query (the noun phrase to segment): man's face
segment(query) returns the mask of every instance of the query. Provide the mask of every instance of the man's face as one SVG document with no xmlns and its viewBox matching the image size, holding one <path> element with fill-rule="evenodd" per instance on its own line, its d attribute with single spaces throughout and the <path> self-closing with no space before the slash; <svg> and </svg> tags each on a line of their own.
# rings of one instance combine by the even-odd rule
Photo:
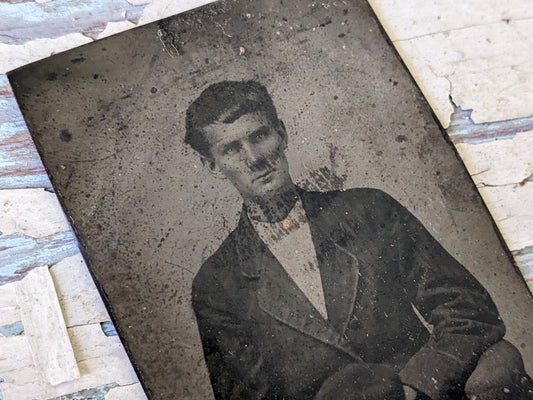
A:
<svg viewBox="0 0 533 400">
<path fill-rule="evenodd" d="M 203 159 L 213 172 L 220 173 L 229 179 L 245 200 L 253 200 L 268 199 L 280 194 L 292 185 L 288 169 L 288 164 L 284 151 L 286 147 L 286 133 L 282 125 L 274 127 L 267 117 L 260 113 L 249 113 L 242 116 L 232 123 L 216 122 L 204 128 L 204 132 L 210 145 L 212 159 Z"/>
</svg>

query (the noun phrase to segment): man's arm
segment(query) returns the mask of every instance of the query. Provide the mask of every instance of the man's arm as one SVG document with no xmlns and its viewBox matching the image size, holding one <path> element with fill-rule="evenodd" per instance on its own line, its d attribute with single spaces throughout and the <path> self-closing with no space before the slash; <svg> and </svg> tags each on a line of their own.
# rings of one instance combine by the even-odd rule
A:
<svg viewBox="0 0 533 400">
<path fill-rule="evenodd" d="M 196 316 L 206 363 L 208 369 L 215 398 L 220 400 L 240 398 L 253 399 L 262 399 L 268 390 L 267 382 L 261 378 L 260 372 L 262 360 L 256 344 L 249 340 L 250 333 L 245 324 L 240 323 L 238 316 L 236 316 L 209 304 L 209 295 L 193 287 L 193 306 Z"/>
<path fill-rule="evenodd" d="M 456 398 L 456 394 L 461 393 L 468 378 L 475 367 L 480 356 L 486 349 L 503 337 L 505 329 L 497 310 L 490 296 L 476 279 L 436 241 L 416 218 L 402 206 L 389 196 L 384 199 L 390 210 L 389 217 L 396 231 L 393 237 L 399 253 L 400 267 L 406 288 L 411 294 L 413 304 L 433 328 L 429 341 L 408 362 L 399 375 L 403 383 L 427 395 L 433 399 Z"/>
</svg>

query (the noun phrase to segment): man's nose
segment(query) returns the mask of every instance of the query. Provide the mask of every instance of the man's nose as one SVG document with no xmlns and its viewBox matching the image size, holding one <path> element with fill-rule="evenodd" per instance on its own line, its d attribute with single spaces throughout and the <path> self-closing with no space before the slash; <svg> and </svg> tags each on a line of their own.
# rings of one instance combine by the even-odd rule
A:
<svg viewBox="0 0 533 400">
<path fill-rule="evenodd" d="M 259 149 L 255 146 L 249 143 L 242 144 L 241 154 L 247 166 L 253 170 L 259 169 L 261 163 L 263 165 L 264 157 Z"/>
</svg>

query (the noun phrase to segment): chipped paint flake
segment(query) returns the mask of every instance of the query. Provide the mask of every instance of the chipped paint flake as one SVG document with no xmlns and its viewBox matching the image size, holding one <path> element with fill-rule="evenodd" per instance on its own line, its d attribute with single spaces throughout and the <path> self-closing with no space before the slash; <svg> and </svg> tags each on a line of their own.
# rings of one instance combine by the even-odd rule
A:
<svg viewBox="0 0 533 400">
<path fill-rule="evenodd" d="M 5 383 L 0 384 L 6 400 L 16 399 L 25 400 L 31 400 L 35 399 L 44 400 L 52 399 L 110 383 L 115 382 L 120 386 L 128 386 L 138 383 L 138 379 L 135 374 L 125 351 L 118 337 L 108 337 L 104 335 L 99 324 L 95 324 L 78 326 L 67 329 L 81 375 L 80 379 L 77 379 L 54 386 L 49 383 L 35 366 L 32 357 L 31 350 L 25 334 L 8 338 L 0 337 L 0 375 L 5 379 Z M 119 398 L 121 400 L 140 400 L 146 398 L 130 396 Z"/>
<path fill-rule="evenodd" d="M 0 286 L 12 282 L 20 280 L 30 271 L 36 267 L 40 266 L 53 264 L 65 258 L 78 253 L 79 251 L 76 239 L 73 233 L 69 231 L 67 232 L 62 232 L 42 238 L 34 238 L 20 233 L 4 236 L 0 236 Z"/>
<path fill-rule="evenodd" d="M 24 331 L 24 327 L 21 321 L 16 322 L 8 325 L 0 326 L 0 334 L 4 337 L 8 337 L 17 336 L 23 333 Z"/>
<path fill-rule="evenodd" d="M 512 254 L 518 267 L 520 270 L 531 292 L 533 293 L 533 245 L 525 247 L 519 250 L 512 251 Z"/>
<path fill-rule="evenodd" d="M 463 110 L 460 106 L 454 108 L 449 127 L 447 128 L 447 132 L 451 139 L 455 144 L 460 143 L 468 143 L 475 144 L 484 143 L 497 140 L 512 139 L 518 133 L 529 131 L 533 131 L 533 116 L 503 121 L 476 124 L 471 117 L 473 110 Z"/>
<path fill-rule="evenodd" d="M 110 390 L 108 394 L 105 398 L 105 400 L 130 400 L 134 399 L 139 400 L 146 400 L 147 398 L 144 392 L 140 383 L 124 386 L 119 386 L 114 388 Z"/>
<path fill-rule="evenodd" d="M 119 385 L 116 383 L 108 383 L 110 384 L 101 385 L 97 387 L 92 388 L 79 391 L 78 392 L 50 399 L 49 400 L 101 400 L 105 400 L 108 392 Z"/>
<path fill-rule="evenodd" d="M 0 42 L 7 44 L 22 44 L 33 39 L 44 38 L 56 38 L 69 34 L 78 32 L 95 39 L 105 28 L 107 23 L 127 20 L 134 23 L 138 22 L 143 12 L 145 5 L 133 5 L 125 0 L 55 0 L 48 3 L 27 2 L 15 4 L 0 2 L 0 15 L 2 15 L 2 22 L 0 26 Z"/>
<path fill-rule="evenodd" d="M 106 336 L 117 336 L 118 334 L 115 327 L 112 322 L 113 321 L 106 321 L 100 323 L 102 330 Z"/>
</svg>

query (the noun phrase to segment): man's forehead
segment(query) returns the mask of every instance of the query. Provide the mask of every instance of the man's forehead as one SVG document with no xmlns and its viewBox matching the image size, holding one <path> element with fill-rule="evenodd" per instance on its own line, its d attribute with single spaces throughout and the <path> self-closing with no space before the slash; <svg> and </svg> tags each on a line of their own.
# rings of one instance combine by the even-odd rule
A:
<svg viewBox="0 0 533 400">
<path fill-rule="evenodd" d="M 264 126 L 270 126 L 271 124 L 267 116 L 262 112 L 253 112 L 244 114 L 235 120 L 229 123 L 223 121 L 228 117 L 223 115 L 215 121 L 203 128 L 204 132 L 211 143 L 215 143 L 229 141 L 237 139 L 242 136 L 255 131 Z"/>
</svg>

